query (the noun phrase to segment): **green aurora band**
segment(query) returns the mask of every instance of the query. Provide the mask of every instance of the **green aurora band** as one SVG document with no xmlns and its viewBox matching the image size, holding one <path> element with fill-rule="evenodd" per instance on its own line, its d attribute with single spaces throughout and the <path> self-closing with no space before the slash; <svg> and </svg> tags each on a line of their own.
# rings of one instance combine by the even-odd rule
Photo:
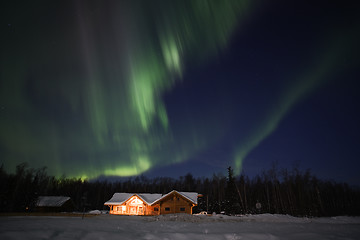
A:
<svg viewBox="0 0 360 240">
<path fill-rule="evenodd" d="M 54 32 L 41 36 L 41 29 L 26 32 L 30 45 L 19 45 L 17 49 L 3 49 L 4 54 L 1 60 L 1 91 L 1 101 L 6 107 L 0 119 L 0 142 L 4 151 L 3 160 L 7 169 L 13 169 L 17 164 L 27 161 L 34 167 L 48 166 L 50 174 L 87 178 L 94 178 L 100 175 L 132 176 L 140 174 L 156 166 L 186 161 L 192 155 L 200 151 L 210 143 L 209 137 L 200 130 L 190 128 L 183 135 L 172 130 L 165 104 L 162 99 L 164 94 L 173 88 L 184 72 L 186 59 L 196 57 L 199 61 L 215 54 L 226 46 L 233 32 L 250 9 L 249 1 L 179 1 L 133 1 L 108 8 L 101 4 L 95 5 L 78 3 L 75 29 L 59 28 L 59 32 Z M 41 13 L 39 9 L 23 15 L 23 21 Z M 43 77 L 29 80 L 30 72 L 40 72 Z M 109 13 L 111 21 L 100 12 L 104 9 Z M 64 42 L 54 49 L 50 42 Z M 59 69 L 52 69 L 51 64 L 63 66 Z M 47 113 L 49 108 L 54 109 L 54 113 Z M 72 32 L 76 39 L 69 37 Z M 74 41 L 79 47 L 73 47 Z"/>
<path fill-rule="evenodd" d="M 228 0 L 208 0 L 140 1 L 118 1 L 110 6 L 104 1 L 70 1 L 58 6 L 45 4 L 36 6 L 31 2 L 26 3 L 14 19 L 7 35 L 1 39 L 0 54 L 0 150 L 1 163 L 7 171 L 14 171 L 16 165 L 27 161 L 32 168 L 47 166 L 49 173 L 58 177 L 64 174 L 69 177 L 95 178 L 101 175 L 110 176 L 132 176 L 141 174 L 154 168 L 183 162 L 196 158 L 231 132 L 232 110 L 246 114 L 229 100 L 211 99 L 208 108 L 191 113 L 180 110 L 173 120 L 164 98 L 180 84 L 188 63 L 201 64 L 225 50 L 231 40 L 232 34 L 237 31 L 256 6 L 253 1 Z M 290 79 L 280 95 L 274 96 L 273 102 L 276 107 L 257 113 L 255 121 L 261 121 L 242 133 L 237 133 L 238 141 L 229 151 L 231 155 L 220 156 L 216 165 L 225 169 L 227 164 L 234 164 L 236 173 L 241 173 L 244 160 L 265 139 L 271 135 L 293 107 L 317 89 L 328 83 L 335 72 L 342 72 L 353 59 L 342 65 L 341 60 L 352 56 L 351 51 L 359 41 L 359 36 L 354 37 L 354 29 L 343 30 L 331 28 L 329 37 L 320 42 L 306 58 L 314 60 L 306 63 L 308 67 L 299 70 L 298 65 L 290 75 L 295 77 L 297 72 L 306 73 Z M 6 9 L 9 15 L 19 10 L 15 5 L 13 9 Z M 331 43 L 321 48 L 330 39 L 336 39 Z M 225 108 L 231 112 L 225 115 Z"/>
<path fill-rule="evenodd" d="M 272 109 L 268 115 L 264 117 L 262 124 L 259 124 L 255 130 L 238 146 L 234 152 L 234 156 L 235 174 L 241 174 L 243 162 L 251 151 L 255 149 L 258 145 L 275 131 L 282 120 L 291 110 L 295 105 L 306 98 L 310 94 L 323 85 L 331 81 L 331 74 L 333 75 L 351 66 L 342 63 L 343 59 L 348 59 L 354 46 L 356 46 L 357 42 L 349 37 L 353 34 L 343 31 L 335 31 L 338 35 L 332 35 L 333 41 L 330 41 L 330 44 L 324 44 L 326 47 L 320 57 L 313 57 L 315 60 L 307 70 L 307 74 L 303 75 L 294 81 L 289 81 L 290 83 L 288 87 L 279 98 L 276 104 L 276 108 Z M 354 64 L 353 58 L 349 60 L 347 64 L 351 63 Z"/>
</svg>

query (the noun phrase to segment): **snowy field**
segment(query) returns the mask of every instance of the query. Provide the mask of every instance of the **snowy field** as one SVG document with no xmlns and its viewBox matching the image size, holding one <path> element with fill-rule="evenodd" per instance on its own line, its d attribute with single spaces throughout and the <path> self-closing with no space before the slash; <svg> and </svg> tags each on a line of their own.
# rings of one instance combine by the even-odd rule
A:
<svg viewBox="0 0 360 240">
<path fill-rule="evenodd" d="M 291 216 L 266 214 L 232 217 L 222 215 L 206 216 L 194 216 L 184 214 L 179 215 L 151 216 L 146 217 L 136 216 L 124 216 L 102 215 L 84 218 L 78 217 L 20 216 L 0 217 L 0 240 L 15 239 L 101 239 L 107 240 L 116 239 L 169 239 L 183 240 L 194 239 L 200 239 L 205 240 L 210 239 L 244 239 L 248 240 L 255 239 L 285 239 L 289 240 L 302 239 L 310 240 L 333 239 L 360 239 L 360 217 L 306 218 L 296 218 Z"/>
</svg>

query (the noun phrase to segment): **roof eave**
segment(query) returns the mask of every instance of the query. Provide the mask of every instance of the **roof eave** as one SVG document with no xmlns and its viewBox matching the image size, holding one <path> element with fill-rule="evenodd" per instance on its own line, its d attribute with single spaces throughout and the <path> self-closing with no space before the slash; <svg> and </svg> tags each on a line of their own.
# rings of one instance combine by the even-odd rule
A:
<svg viewBox="0 0 360 240">
<path fill-rule="evenodd" d="M 197 205 L 197 202 L 195 202 L 191 199 L 186 196 L 175 190 L 172 190 L 172 191 L 164 195 L 159 199 L 153 202 L 151 205 L 155 204 L 160 201 L 164 198 L 165 198 L 171 194 L 173 193 L 177 193 L 192 203 L 196 205 Z"/>
</svg>

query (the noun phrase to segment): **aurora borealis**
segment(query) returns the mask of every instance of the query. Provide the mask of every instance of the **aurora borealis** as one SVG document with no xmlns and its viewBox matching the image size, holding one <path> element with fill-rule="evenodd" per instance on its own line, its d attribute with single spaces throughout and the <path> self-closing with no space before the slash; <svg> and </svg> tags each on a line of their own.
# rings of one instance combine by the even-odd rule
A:
<svg viewBox="0 0 360 240">
<path fill-rule="evenodd" d="M 349 166 L 359 159 L 356 133 L 360 133 L 357 123 L 358 95 L 355 90 L 359 74 L 357 70 L 358 62 L 359 19 L 354 6 L 332 2 L 325 4 L 308 1 L 299 3 L 227 0 L 223 1 L 70 1 L 2 4 L 0 99 L 0 150 L 1 164 L 11 172 L 20 162 L 28 162 L 31 167 L 47 166 L 50 175 L 89 178 L 104 176 L 133 176 L 150 173 L 159 175 L 174 172 L 210 175 L 232 165 L 238 174 L 242 171 L 261 171 L 274 161 L 287 166 L 298 160 L 303 167 L 316 169 L 324 163 L 334 168 L 320 173 L 325 177 L 332 177 L 340 157 L 346 158 Z M 316 146 L 320 139 L 329 139 L 324 132 L 346 141 L 322 143 Z M 306 111 L 300 119 L 292 116 Z M 284 132 L 288 125 L 294 126 L 291 131 Z M 327 118 L 330 113 L 342 118 Z M 352 131 L 343 130 L 352 125 Z M 322 127 L 315 125 L 318 120 Z"/>
</svg>

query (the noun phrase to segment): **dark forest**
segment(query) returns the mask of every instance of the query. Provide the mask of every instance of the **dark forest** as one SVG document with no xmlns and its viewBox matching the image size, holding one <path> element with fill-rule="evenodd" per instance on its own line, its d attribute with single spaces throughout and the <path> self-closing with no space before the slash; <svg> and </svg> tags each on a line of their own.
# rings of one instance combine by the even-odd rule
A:
<svg viewBox="0 0 360 240">
<path fill-rule="evenodd" d="M 109 210 L 103 204 L 116 192 L 141 193 L 167 193 L 172 190 L 196 192 L 200 194 L 198 200 L 198 206 L 194 208 L 194 212 L 206 211 L 210 213 L 243 214 L 269 213 L 274 214 L 288 214 L 294 216 L 302 216 L 313 217 L 347 215 L 351 216 L 360 215 L 360 191 L 359 187 L 349 185 L 345 183 L 340 183 L 329 180 L 322 180 L 313 175 L 310 170 L 302 171 L 296 168 L 290 170 L 284 169 L 279 170 L 275 167 L 252 178 L 244 175 L 234 176 L 231 167 L 227 168 L 228 175 L 215 174 L 210 178 L 196 178 L 190 173 L 176 179 L 165 177 L 148 178 L 143 175 L 129 178 L 114 182 L 101 180 L 93 181 L 82 181 L 81 179 L 49 176 L 45 168 L 33 169 L 24 163 L 17 166 L 14 174 L 6 173 L 3 166 L 0 167 L 0 212 L 30 212 L 35 210 L 34 206 L 39 196 L 70 196 L 77 211 L 98 209 L 103 210 Z"/>
</svg>

